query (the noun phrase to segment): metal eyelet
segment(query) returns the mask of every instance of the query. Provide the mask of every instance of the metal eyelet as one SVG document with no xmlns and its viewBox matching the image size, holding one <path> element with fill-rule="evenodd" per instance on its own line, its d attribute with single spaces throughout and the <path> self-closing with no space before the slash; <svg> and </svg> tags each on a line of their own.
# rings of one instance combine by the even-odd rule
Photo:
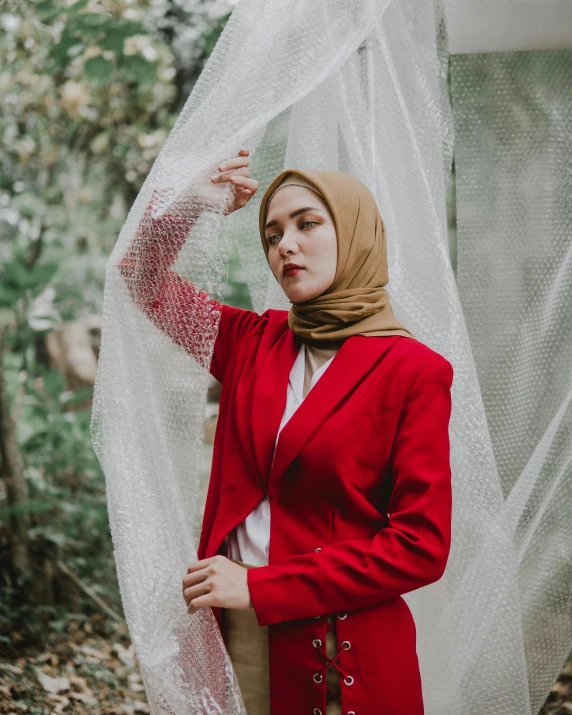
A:
<svg viewBox="0 0 572 715">
<path fill-rule="evenodd" d="M 347 618 L 347 613 L 343 612 L 342 613 L 338 613 L 338 619 L 343 620 L 346 618 Z"/>
<path fill-rule="evenodd" d="M 313 678 L 314 682 L 319 683 L 321 683 L 323 679 L 323 678 L 322 674 L 318 673 L 313 674 Z"/>
<path fill-rule="evenodd" d="M 344 677 L 344 683 L 349 686 L 353 684 L 354 682 L 354 678 L 351 676 L 348 676 Z"/>
<path fill-rule="evenodd" d="M 322 641 L 319 639 L 314 639 L 312 642 L 313 646 L 316 648 L 320 647 L 322 645 Z"/>
<path fill-rule="evenodd" d="M 345 650 L 349 650 L 351 646 L 350 642 L 346 640 L 341 643 L 341 647 Z"/>
<path fill-rule="evenodd" d="M 321 547 L 317 547 L 315 550 L 315 552 L 318 552 L 322 550 Z"/>
<path fill-rule="evenodd" d="M 356 711 L 349 711 L 345 714 L 348 715 L 356 715 L 355 712 Z"/>
<path fill-rule="evenodd" d="M 322 617 L 320 616 L 314 616 L 314 619 L 318 619 Z"/>
<path fill-rule="evenodd" d="M 313 713 L 313 715 L 323 715 L 322 710 L 318 708 L 314 708 Z M 355 713 L 353 714 L 355 715 Z"/>
</svg>

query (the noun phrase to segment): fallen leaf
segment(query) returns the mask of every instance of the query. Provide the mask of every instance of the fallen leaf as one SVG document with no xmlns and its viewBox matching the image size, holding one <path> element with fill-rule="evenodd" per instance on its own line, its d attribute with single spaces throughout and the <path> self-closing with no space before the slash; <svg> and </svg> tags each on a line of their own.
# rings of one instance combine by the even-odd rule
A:
<svg viewBox="0 0 572 715">
<path fill-rule="evenodd" d="M 55 703 L 51 714 L 62 715 L 65 709 L 69 704 L 70 701 L 67 697 L 55 694 L 51 694 L 47 696 L 48 700 Z"/>
<path fill-rule="evenodd" d="M 56 677 L 54 678 L 43 672 L 40 668 L 34 667 L 35 674 L 40 684 L 45 691 L 49 693 L 58 693 L 64 690 L 69 690 L 70 686 L 69 679 L 65 677 Z"/>
<path fill-rule="evenodd" d="M 123 664 L 131 668 L 133 668 L 135 664 L 135 655 L 134 648 L 132 644 L 127 648 L 124 648 L 120 643 L 116 643 L 113 648 L 115 652 Z"/>
<path fill-rule="evenodd" d="M 23 675 L 24 671 L 22 668 L 12 665 L 8 663 L 0 663 L 0 671 L 8 672 L 14 675 Z"/>
<path fill-rule="evenodd" d="M 89 687 L 87 683 L 86 679 L 78 675 L 74 674 L 69 677 L 70 681 L 70 684 L 74 687 L 76 692 L 80 692 L 85 694 L 90 697 L 94 697 L 94 693 Z"/>
<path fill-rule="evenodd" d="M 83 645 L 78 648 L 78 651 L 87 656 L 90 656 L 98 660 L 102 661 L 107 660 L 111 657 L 109 654 L 96 650 L 85 645 Z"/>
<path fill-rule="evenodd" d="M 83 702 L 90 705 L 97 705 L 97 700 L 93 697 L 91 697 L 84 693 L 72 692 L 69 694 L 69 698 L 78 701 Z"/>
</svg>

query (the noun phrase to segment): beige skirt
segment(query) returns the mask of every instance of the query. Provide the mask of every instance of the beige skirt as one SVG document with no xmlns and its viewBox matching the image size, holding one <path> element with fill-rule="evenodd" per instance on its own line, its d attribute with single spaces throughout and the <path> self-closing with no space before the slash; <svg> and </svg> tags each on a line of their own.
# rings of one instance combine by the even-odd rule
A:
<svg viewBox="0 0 572 715">
<path fill-rule="evenodd" d="M 246 709 L 247 715 L 270 715 L 268 636 L 268 626 L 259 626 L 253 607 L 247 610 L 221 608 L 221 615 L 229 655 L 235 671 Z M 341 708 L 338 670 L 331 666 L 326 671 L 326 683 L 336 694 L 336 698 L 327 691 L 327 705 L 325 715 L 341 715 Z M 326 644 L 327 657 L 332 659 L 337 651 L 335 630 L 331 630 L 327 633 Z M 238 561 L 236 562 L 248 568 L 253 566 Z M 335 623 L 334 617 L 328 616 L 329 623 Z"/>
</svg>

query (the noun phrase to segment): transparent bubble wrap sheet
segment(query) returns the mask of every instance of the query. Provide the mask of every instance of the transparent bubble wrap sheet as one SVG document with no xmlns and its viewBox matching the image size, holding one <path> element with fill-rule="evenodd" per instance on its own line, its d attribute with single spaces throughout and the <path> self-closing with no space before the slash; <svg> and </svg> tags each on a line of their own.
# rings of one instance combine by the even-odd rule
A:
<svg viewBox="0 0 572 715">
<path fill-rule="evenodd" d="M 475 358 L 496 461 L 506 502 L 506 522 L 515 538 L 526 654 L 533 712 L 539 710 L 572 645 L 572 320 L 572 50 L 453 55 L 451 64 L 457 187 L 457 280 Z"/>
<path fill-rule="evenodd" d="M 103 332 L 93 411 L 92 439 L 106 476 L 110 522 L 124 610 L 140 663 L 152 714 L 244 713 L 240 691 L 211 610 L 187 615 L 180 580 L 195 557 L 201 517 L 198 471 L 209 365 L 218 324 L 229 240 L 235 240 L 256 311 L 288 305 L 266 263 L 257 228 L 258 206 L 264 190 L 273 177 L 286 167 L 340 169 L 355 174 L 374 191 L 387 227 L 392 305 L 396 314 L 416 336 L 449 359 L 455 370 L 450 431 L 454 497 L 453 544 L 445 576 L 437 583 L 406 595 L 415 620 L 427 715 L 525 715 L 531 711 L 518 587 L 519 563 L 488 426 L 476 368 L 449 255 L 445 195 L 453 148 L 453 122 L 446 91 L 448 57 L 443 8 L 430 0 L 240 0 L 131 210 L 107 266 Z M 260 190 L 244 209 L 226 216 L 233 188 L 208 182 L 220 161 L 235 155 L 244 144 L 251 150 L 251 173 L 260 183 Z M 546 687 L 546 679 L 533 670 L 530 675 Z"/>
</svg>

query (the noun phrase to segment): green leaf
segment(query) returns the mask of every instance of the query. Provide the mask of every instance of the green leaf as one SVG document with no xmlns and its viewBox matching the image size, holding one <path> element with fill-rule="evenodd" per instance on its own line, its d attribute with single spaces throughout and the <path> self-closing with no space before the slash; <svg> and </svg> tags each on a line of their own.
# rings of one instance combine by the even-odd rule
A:
<svg viewBox="0 0 572 715">
<path fill-rule="evenodd" d="M 135 21 L 122 21 L 122 22 L 114 24 L 114 29 L 119 32 L 125 37 L 136 35 L 148 35 L 149 33 L 148 29 L 141 22 Z"/>
<path fill-rule="evenodd" d="M 99 45 L 103 50 L 110 50 L 121 56 L 123 52 L 125 36 L 120 30 L 115 29 L 106 33 L 104 37 L 100 40 Z"/>
<path fill-rule="evenodd" d="M 43 498 L 42 500 L 28 500 L 19 504 L 10 506 L 4 506 L 0 511 L 0 522 L 4 522 L 13 516 L 20 516 L 28 514 L 40 514 L 54 509 L 54 504 Z"/>
<path fill-rule="evenodd" d="M 45 395 L 35 387 L 35 385 L 31 379 L 26 384 L 26 393 L 36 398 L 40 403 L 40 404 L 44 404 L 45 400 Z"/>
<path fill-rule="evenodd" d="M 88 59 L 84 64 L 84 70 L 87 77 L 91 80 L 99 84 L 104 84 L 109 81 L 113 70 L 113 65 L 111 61 L 99 56 Z"/>
<path fill-rule="evenodd" d="M 46 21 L 50 20 L 56 17 L 62 13 L 62 8 L 56 6 L 52 0 L 47 0 L 38 3 L 35 7 L 35 10 L 41 20 Z"/>
<path fill-rule="evenodd" d="M 94 388 L 90 386 L 77 388 L 72 391 L 63 392 L 59 397 L 59 402 L 63 405 L 69 406 L 80 403 L 93 397 Z"/>
<path fill-rule="evenodd" d="M 44 374 L 43 385 L 44 390 L 50 397 L 57 398 L 61 392 L 66 391 L 66 383 L 65 378 L 62 373 L 54 369 L 48 371 Z"/>
<path fill-rule="evenodd" d="M 138 84 L 143 84 L 153 82 L 156 78 L 156 65 L 148 61 L 144 58 L 138 55 L 132 55 L 124 57 L 123 68 L 127 79 Z"/>
<path fill-rule="evenodd" d="M 89 0 L 77 0 L 77 2 L 76 2 L 68 8 L 68 12 L 72 13 L 81 10 L 87 6 L 89 2 Z"/>
<path fill-rule="evenodd" d="M 23 289 L 27 287 L 28 272 L 26 269 L 24 264 L 18 261 L 7 261 L 2 264 L 2 270 L 5 276 L 3 280 L 7 280 L 11 287 Z"/>
<path fill-rule="evenodd" d="M 48 282 L 58 270 L 58 264 L 52 263 L 38 264 L 29 271 L 21 261 L 7 261 L 2 264 L 2 269 L 4 276 L 2 284 L 2 288 L 7 290 L 5 295 L 7 299 L 10 298 L 10 289 L 13 297 L 14 290 L 21 294 L 27 289 L 33 289 L 42 286 Z"/>
<path fill-rule="evenodd" d="M 99 13 L 82 13 L 76 17 L 76 26 L 79 28 L 86 28 L 90 29 L 94 27 L 100 27 L 108 23 L 110 18 L 106 15 Z"/>
<path fill-rule="evenodd" d="M 65 66 L 69 62 L 70 58 L 68 51 L 74 46 L 81 42 L 81 38 L 74 31 L 67 27 L 62 32 L 59 42 L 50 49 L 50 54 L 60 68 Z"/>
<path fill-rule="evenodd" d="M 117 55 L 122 55 L 124 47 L 124 42 L 126 38 L 135 35 L 145 35 L 149 34 L 148 30 L 142 23 L 134 21 L 126 21 L 122 22 L 115 22 L 112 27 L 108 28 L 103 38 L 99 41 L 99 45 L 102 49 L 114 51 Z"/>
<path fill-rule="evenodd" d="M 8 285 L 4 283 L 0 283 L 0 308 L 14 308 L 18 300 L 24 295 L 24 291 Z"/>
<path fill-rule="evenodd" d="M 57 272 L 59 268 L 58 264 L 54 263 L 44 263 L 42 264 L 38 264 L 29 272 L 28 287 L 35 287 L 49 282 Z"/>
<path fill-rule="evenodd" d="M 38 528 L 30 529 L 30 535 L 34 537 L 41 536 L 46 540 L 51 542 L 59 546 L 65 545 L 68 540 L 65 534 L 51 530 L 51 529 L 40 527 L 36 527 Z"/>
</svg>

